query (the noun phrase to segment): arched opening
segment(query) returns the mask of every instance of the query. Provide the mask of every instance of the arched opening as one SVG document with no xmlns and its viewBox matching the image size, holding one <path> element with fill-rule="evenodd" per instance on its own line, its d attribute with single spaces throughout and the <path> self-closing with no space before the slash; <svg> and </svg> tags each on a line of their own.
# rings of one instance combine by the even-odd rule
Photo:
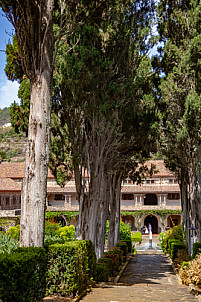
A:
<svg viewBox="0 0 201 302">
<path fill-rule="evenodd" d="M 144 205 L 157 205 L 157 196 L 154 194 L 146 194 L 144 198 Z"/>
<path fill-rule="evenodd" d="M 137 229 L 135 225 L 135 218 L 134 217 L 130 215 L 125 215 L 127 216 L 122 216 L 122 221 L 125 223 L 130 225 L 131 229 L 131 231 L 136 231 Z"/>
<path fill-rule="evenodd" d="M 167 219 L 167 226 L 168 228 L 172 228 L 172 227 L 180 224 L 181 222 L 181 215 L 171 214 L 173 215 L 170 215 Z"/>
<path fill-rule="evenodd" d="M 59 223 L 63 226 L 62 227 L 66 226 L 67 224 L 67 222 L 65 216 L 61 215 L 59 216 L 54 218 L 54 222 Z"/>
<path fill-rule="evenodd" d="M 148 217 L 147 215 L 144 221 L 144 225 L 146 225 L 148 229 L 149 223 L 150 223 L 152 228 L 152 232 L 153 234 L 157 234 L 158 232 L 158 218 L 157 220 L 156 216 L 152 215 L 148 215 Z"/>
</svg>

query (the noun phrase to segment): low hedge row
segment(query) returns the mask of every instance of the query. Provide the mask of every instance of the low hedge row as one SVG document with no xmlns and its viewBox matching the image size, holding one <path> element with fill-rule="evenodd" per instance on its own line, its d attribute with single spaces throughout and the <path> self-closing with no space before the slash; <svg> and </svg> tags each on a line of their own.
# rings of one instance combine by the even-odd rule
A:
<svg viewBox="0 0 201 302">
<path fill-rule="evenodd" d="M 93 245 L 90 241 L 76 241 L 72 242 L 67 242 L 64 244 L 55 244 L 49 245 L 44 248 L 28 247 L 30 248 L 19 248 L 12 253 L 14 254 L 0 254 L 0 299 L 4 302 L 16 301 L 23 302 L 41 301 L 45 295 L 57 293 L 58 294 L 67 296 L 74 296 L 79 293 L 88 286 L 89 281 L 91 277 L 95 277 L 96 271 L 96 258 Z"/>
<path fill-rule="evenodd" d="M 64 244 L 55 244 L 48 246 L 47 251 L 47 287 L 46 294 L 52 294 L 57 293 L 63 295 L 74 296 L 78 293 L 82 292 L 88 286 L 88 282 L 91 277 L 95 277 L 96 267 L 96 258 L 92 243 L 86 240 L 82 241 L 67 242 Z"/>
<path fill-rule="evenodd" d="M 41 301 L 45 294 L 46 286 L 47 259 L 46 249 L 37 247 L 39 248 L 19 248 L 12 253 L 14 254 L 9 254 L 5 253 L 0 255 L 0 299 L 4 302 L 8 302 L 12 301 L 19 302 L 24 302 Z"/>
<path fill-rule="evenodd" d="M 176 257 L 177 259 L 177 254 L 179 250 L 186 250 L 186 247 L 184 243 L 178 240 L 174 240 L 176 241 L 172 241 L 170 249 L 170 256 L 173 261 Z"/>
<path fill-rule="evenodd" d="M 200 252 L 201 254 L 201 242 L 197 242 L 193 244 L 193 251 L 192 258 L 196 258 L 194 257 L 199 254 Z"/>
<path fill-rule="evenodd" d="M 119 242 L 113 249 L 108 251 L 104 253 L 104 257 L 99 259 L 97 265 L 97 270 L 96 281 L 100 282 L 104 282 L 108 281 L 109 277 L 110 276 L 114 276 L 115 274 L 118 270 L 120 265 L 122 265 L 123 261 L 126 260 L 128 253 L 128 247 L 130 244 L 129 242 L 129 245 L 125 242 Z"/>
</svg>

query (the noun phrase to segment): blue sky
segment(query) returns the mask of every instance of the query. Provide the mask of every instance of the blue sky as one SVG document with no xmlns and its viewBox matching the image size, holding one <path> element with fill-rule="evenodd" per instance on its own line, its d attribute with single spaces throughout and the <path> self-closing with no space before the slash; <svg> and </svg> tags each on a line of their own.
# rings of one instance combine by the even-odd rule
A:
<svg viewBox="0 0 201 302">
<path fill-rule="evenodd" d="M 4 70 L 6 62 L 6 57 L 5 53 L 1 51 L 0 52 L 0 108 L 2 109 L 5 107 L 9 107 L 14 100 L 18 102 L 19 100 L 17 96 L 18 87 L 19 87 L 18 83 L 16 82 L 9 81 L 6 76 Z M 4 17 L 1 9 L 0 11 L 0 50 L 4 50 L 5 52 L 6 46 L 6 44 L 10 41 L 8 40 L 12 41 L 12 35 L 14 32 L 12 25 L 9 23 L 5 16 Z"/>
</svg>

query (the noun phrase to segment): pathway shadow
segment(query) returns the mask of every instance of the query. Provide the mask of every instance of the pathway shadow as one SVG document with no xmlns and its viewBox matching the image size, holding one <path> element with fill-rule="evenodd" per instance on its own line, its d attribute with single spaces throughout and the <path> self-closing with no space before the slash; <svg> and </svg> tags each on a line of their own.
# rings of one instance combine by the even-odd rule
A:
<svg viewBox="0 0 201 302">
<path fill-rule="evenodd" d="M 123 273 L 120 279 L 118 284 L 130 285 L 141 284 L 157 284 L 155 285 L 164 284 L 169 284 L 175 281 L 175 276 L 170 263 L 166 257 L 162 254 L 150 254 L 146 253 L 148 254 L 143 254 L 135 255 L 130 261 L 127 267 Z"/>
</svg>

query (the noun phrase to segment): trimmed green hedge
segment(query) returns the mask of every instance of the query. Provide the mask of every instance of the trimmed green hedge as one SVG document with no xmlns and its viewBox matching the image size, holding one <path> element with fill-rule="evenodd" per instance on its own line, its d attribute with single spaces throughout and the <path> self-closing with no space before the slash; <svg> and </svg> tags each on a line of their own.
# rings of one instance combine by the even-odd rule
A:
<svg viewBox="0 0 201 302">
<path fill-rule="evenodd" d="M 38 247 L 20 248 L 16 249 L 12 254 L 5 253 L 0 255 L 0 298 L 4 302 L 9 302 L 13 301 L 18 302 L 24 302 L 41 301 L 45 295 L 57 293 L 62 296 L 74 296 L 84 290 L 89 284 L 91 278 L 95 278 L 96 272 L 96 257 L 92 242 L 87 240 L 85 241 L 79 241 L 67 242 L 63 244 L 58 244 L 46 245 L 45 248 Z"/>
<path fill-rule="evenodd" d="M 141 243 L 142 239 L 142 235 L 141 232 L 134 232 L 131 237 L 131 238 L 133 242 L 137 242 Z"/>
<path fill-rule="evenodd" d="M 82 291 L 87 288 L 90 278 L 95 276 L 96 266 L 96 258 L 92 243 L 89 241 L 76 241 L 72 242 L 68 242 L 64 244 L 55 244 L 48 246 L 48 253 L 47 276 L 47 289 L 46 294 L 52 294 L 56 293 L 64 296 L 65 295 L 74 296 Z"/>
<path fill-rule="evenodd" d="M 123 256 L 126 257 L 127 257 L 128 251 L 128 247 L 126 243 L 127 242 L 120 242 L 116 244 L 116 247 L 123 251 Z"/>
<path fill-rule="evenodd" d="M 170 256 L 173 261 L 176 257 L 177 259 L 177 254 L 178 250 L 182 250 L 184 249 L 185 251 L 186 247 L 185 244 L 182 242 L 178 242 L 180 241 L 174 240 L 176 241 L 171 243 L 171 247 L 170 252 L 171 250 Z"/>
<path fill-rule="evenodd" d="M 128 249 L 128 253 L 131 253 L 132 249 L 132 243 L 131 238 L 129 239 L 125 239 L 120 241 L 121 244 L 122 242 L 127 244 Z"/>
<path fill-rule="evenodd" d="M 14 254 L 0 254 L 0 299 L 4 302 L 9 302 L 13 301 L 18 302 L 25 302 L 40 301 L 44 296 L 46 285 L 46 273 L 47 261 L 46 252 L 44 248 L 34 247 L 36 248 L 19 248 L 12 253 Z"/>
<path fill-rule="evenodd" d="M 110 274 L 111 273 L 109 268 L 108 263 L 104 262 L 103 259 L 105 258 L 100 258 L 102 259 L 98 259 L 101 261 L 98 261 L 97 266 L 97 272 L 96 281 L 99 282 L 107 282 Z M 108 259 L 109 261 L 109 258 Z"/>
<path fill-rule="evenodd" d="M 201 242 L 197 242 L 193 244 L 193 251 L 192 258 L 196 258 L 194 257 L 199 254 L 200 252 L 201 254 Z"/>
</svg>

